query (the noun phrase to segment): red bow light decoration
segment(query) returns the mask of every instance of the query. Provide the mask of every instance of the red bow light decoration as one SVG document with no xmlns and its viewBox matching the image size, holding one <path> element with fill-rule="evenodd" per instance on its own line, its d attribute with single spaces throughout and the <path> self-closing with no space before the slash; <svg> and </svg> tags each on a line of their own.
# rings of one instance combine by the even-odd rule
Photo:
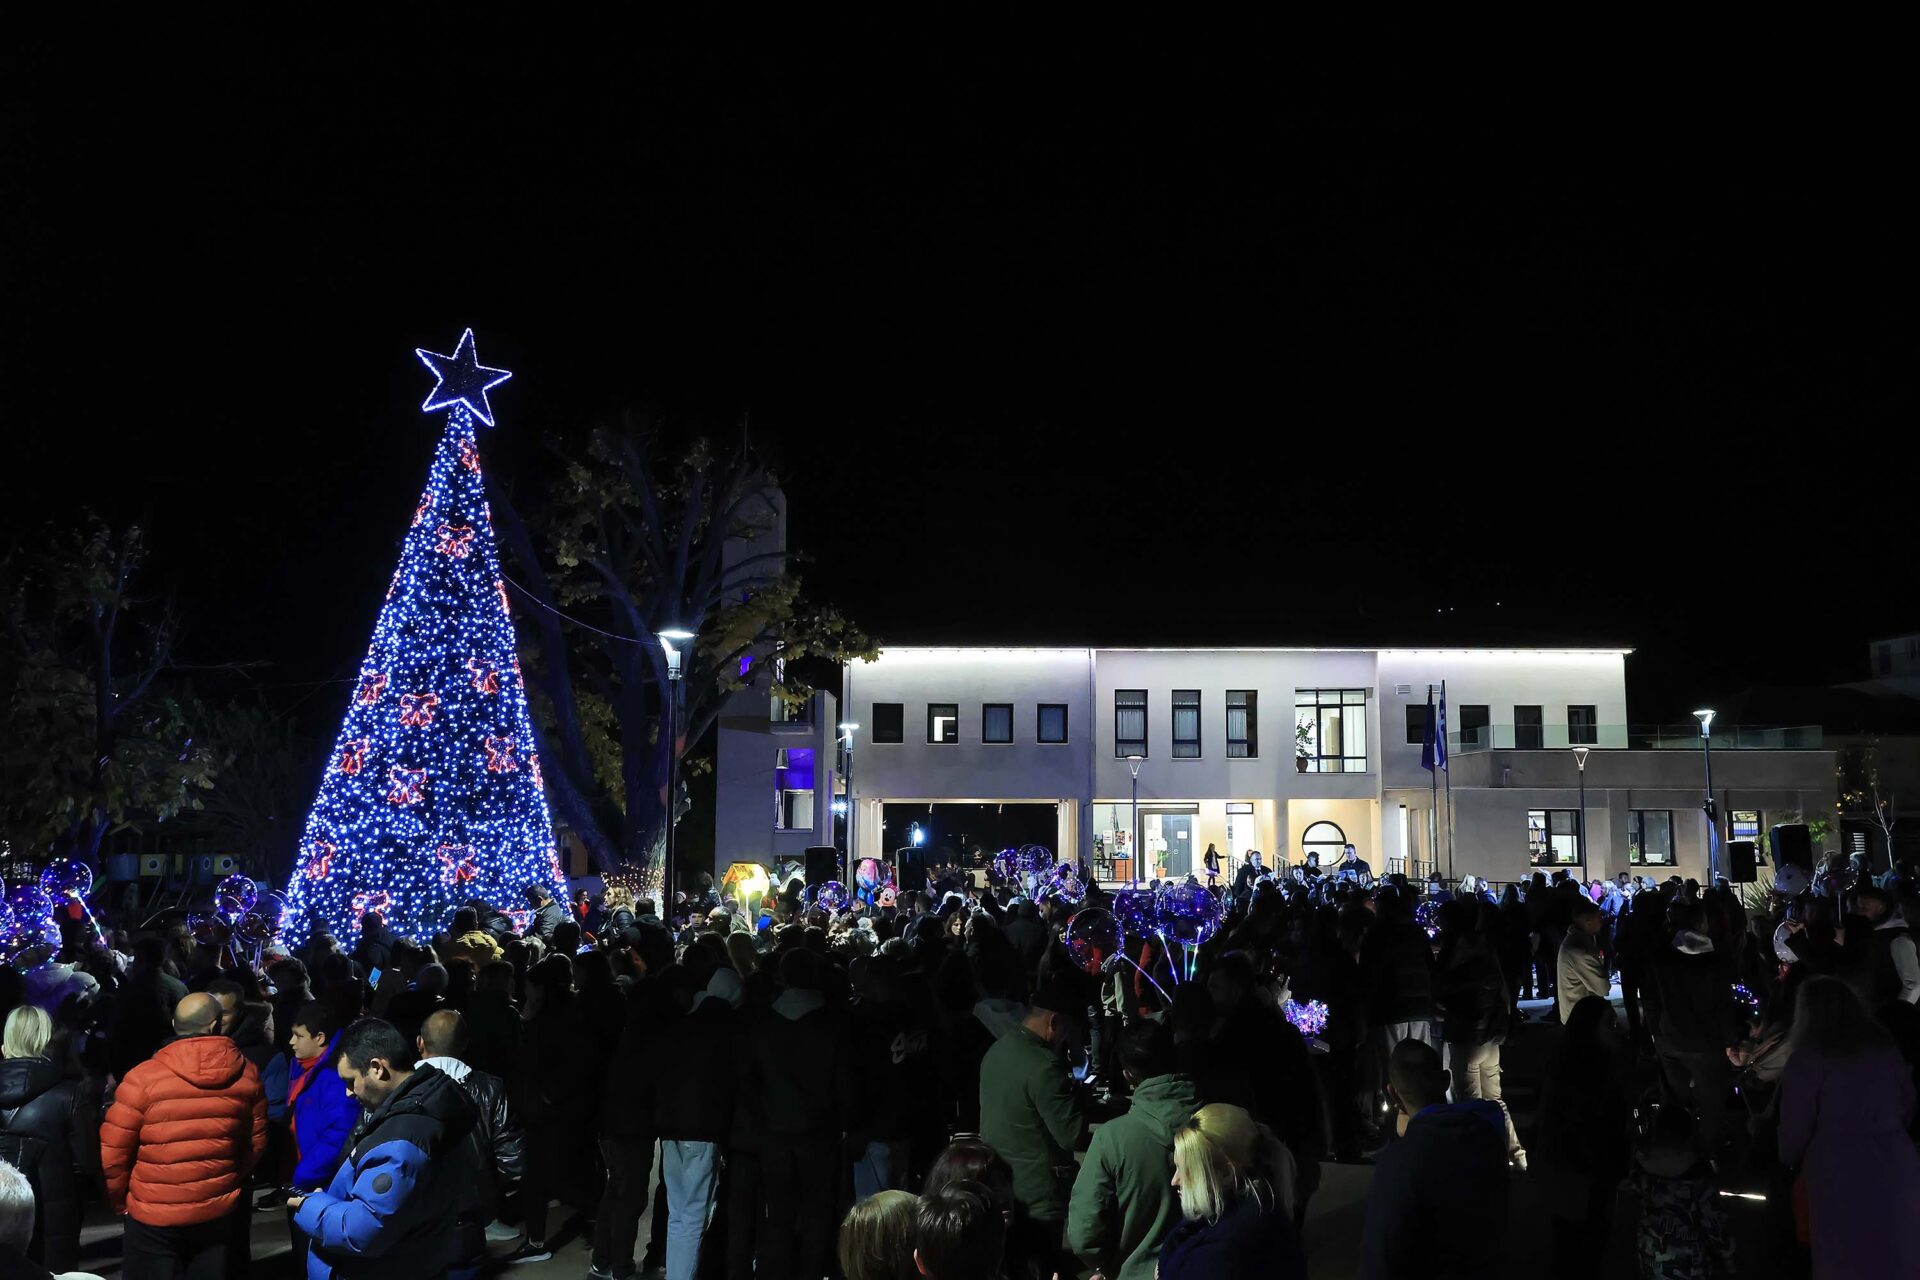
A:
<svg viewBox="0 0 1920 1280">
<path fill-rule="evenodd" d="M 470 846 L 443 844 L 437 848 L 437 856 L 443 864 L 442 881 L 448 885 L 470 882 L 478 877 L 478 870 Z"/>
<path fill-rule="evenodd" d="M 363 922 L 364 915 L 370 910 L 385 916 L 391 906 L 391 895 L 385 890 L 359 892 L 351 898 L 351 908 L 356 926 L 360 926 Z"/>
<path fill-rule="evenodd" d="M 471 471 L 477 474 L 481 469 L 476 447 L 470 439 L 462 439 L 459 444 L 460 462 Z"/>
<path fill-rule="evenodd" d="M 470 554 L 474 530 L 468 526 L 452 526 L 442 523 L 437 530 L 437 540 L 436 550 L 455 559 L 464 559 Z"/>
<path fill-rule="evenodd" d="M 410 769 L 396 766 L 389 771 L 392 788 L 387 797 L 390 803 L 403 806 L 415 804 L 422 799 L 425 774 L 425 769 Z"/>
<path fill-rule="evenodd" d="M 411 527 L 417 527 L 422 523 L 428 513 L 433 509 L 434 504 L 433 495 L 429 492 L 423 495 L 414 515 Z"/>
<path fill-rule="evenodd" d="M 437 693 L 427 692 L 401 695 L 399 719 L 402 725 L 408 727 L 423 727 L 432 723 L 435 708 L 439 705 L 440 699 Z"/>
<path fill-rule="evenodd" d="M 544 786 L 543 776 L 538 755 L 535 753 L 528 756 L 528 764 L 530 775 L 535 786 L 540 787 Z"/>
<path fill-rule="evenodd" d="M 464 667 L 470 673 L 472 686 L 477 691 L 484 694 L 494 694 L 498 692 L 497 673 L 480 662 L 477 657 L 470 657 Z"/>
<path fill-rule="evenodd" d="M 365 763 L 366 756 L 370 748 L 370 738 L 360 738 L 348 741 L 344 746 L 336 767 L 343 773 L 354 776 L 360 773 Z"/>
<path fill-rule="evenodd" d="M 337 850 L 337 846 L 332 842 L 322 839 L 315 839 L 314 844 L 315 856 L 311 857 L 306 869 L 307 878 L 318 881 L 326 875 L 330 867 L 331 858 Z"/>
<path fill-rule="evenodd" d="M 513 739 L 488 736 L 483 741 L 483 747 L 487 757 L 486 767 L 488 771 L 498 773 L 517 771 L 518 767 Z"/>
<path fill-rule="evenodd" d="M 370 705 L 377 701 L 384 692 L 388 683 L 388 675 L 384 672 L 377 671 L 364 674 L 356 700 L 362 705 Z"/>
</svg>

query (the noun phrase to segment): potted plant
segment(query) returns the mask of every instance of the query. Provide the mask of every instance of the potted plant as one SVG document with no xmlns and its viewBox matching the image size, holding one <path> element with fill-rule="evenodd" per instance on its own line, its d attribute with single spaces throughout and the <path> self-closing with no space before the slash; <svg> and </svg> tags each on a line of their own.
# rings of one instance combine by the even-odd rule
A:
<svg viewBox="0 0 1920 1280">
<path fill-rule="evenodd" d="M 1308 769 L 1312 755 L 1314 724 L 1310 721 L 1298 721 L 1296 725 L 1296 766 L 1297 772 L 1304 774 Z"/>
</svg>

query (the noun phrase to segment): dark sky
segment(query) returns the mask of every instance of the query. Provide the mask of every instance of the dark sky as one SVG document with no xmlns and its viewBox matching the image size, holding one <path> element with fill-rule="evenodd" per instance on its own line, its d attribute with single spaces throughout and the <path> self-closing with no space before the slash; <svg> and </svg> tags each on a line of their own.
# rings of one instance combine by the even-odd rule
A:
<svg viewBox="0 0 1920 1280">
<path fill-rule="evenodd" d="M 8 480 L 0 532 L 13 539 L 84 505 L 149 520 L 162 574 L 188 607 L 194 660 L 267 659 L 284 685 L 348 674 L 367 636 L 439 424 L 416 411 L 429 383 L 411 348 L 446 350 L 470 323 L 483 361 L 515 370 L 482 450 L 520 486 L 543 483 L 541 441 L 638 405 L 727 432 L 744 418 L 787 480 L 809 588 L 887 639 L 1192 643 L 1578 641 L 1633 644 L 1633 716 L 1651 720 L 1746 683 L 1802 683 L 1864 676 L 1866 639 L 1919 626 L 1905 513 L 1912 392 L 1914 255 L 1900 110 L 1854 87 L 1645 83 L 1514 93 L 1301 93 L 1280 70 L 1171 55 L 1148 42 L 1113 57 L 1053 50 L 989 57 L 957 48 L 699 51 L 623 39 L 542 40 L 486 18 L 457 35 L 425 27 L 347 52 L 229 36 L 158 56 L 0 54 L 0 434 Z"/>
</svg>

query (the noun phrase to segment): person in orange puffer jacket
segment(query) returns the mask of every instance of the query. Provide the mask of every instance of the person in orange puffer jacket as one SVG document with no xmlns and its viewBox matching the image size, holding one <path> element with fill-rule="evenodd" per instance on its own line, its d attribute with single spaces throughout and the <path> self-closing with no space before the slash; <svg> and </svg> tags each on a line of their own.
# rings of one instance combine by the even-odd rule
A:
<svg viewBox="0 0 1920 1280">
<path fill-rule="evenodd" d="M 249 1211 L 245 1196 L 247 1176 L 265 1151 L 267 1139 L 266 1099 L 258 1071 L 219 1029 L 222 1009 L 215 997 L 196 993 L 179 1002 L 173 1014 L 174 1039 L 125 1075 L 101 1124 L 102 1163 L 109 1205 L 125 1215 L 122 1274 L 124 1280 L 153 1276 L 225 1273 L 229 1256 L 245 1257 Z"/>
</svg>

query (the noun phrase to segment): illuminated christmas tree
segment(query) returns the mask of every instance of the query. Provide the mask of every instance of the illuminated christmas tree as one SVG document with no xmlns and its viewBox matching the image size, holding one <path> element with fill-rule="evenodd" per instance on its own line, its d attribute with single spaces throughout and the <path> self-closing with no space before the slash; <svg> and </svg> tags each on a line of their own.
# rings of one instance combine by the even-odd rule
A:
<svg viewBox="0 0 1920 1280">
<path fill-rule="evenodd" d="M 299 944 L 318 921 L 350 947 L 366 911 L 377 910 L 398 934 L 425 938 L 448 927 L 453 910 L 475 896 L 511 913 L 525 907 L 524 886 L 537 882 L 565 901 L 565 887 L 534 742 L 475 438 L 475 420 L 494 425 L 486 393 L 511 375 L 478 364 L 470 329 L 450 356 L 417 352 L 438 379 L 422 410 L 447 410 L 446 424 L 306 827 L 288 894 L 287 937 Z"/>
</svg>

